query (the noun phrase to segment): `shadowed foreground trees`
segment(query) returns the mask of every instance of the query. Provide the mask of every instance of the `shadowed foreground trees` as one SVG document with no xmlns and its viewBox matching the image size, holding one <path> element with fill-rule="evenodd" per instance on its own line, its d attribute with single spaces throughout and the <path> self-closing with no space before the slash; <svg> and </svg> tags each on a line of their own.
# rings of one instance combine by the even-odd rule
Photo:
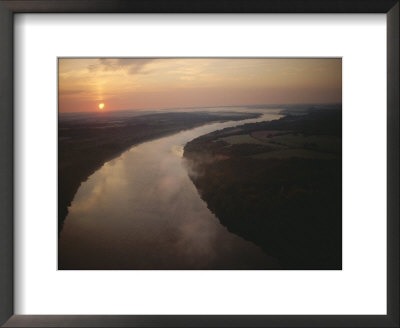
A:
<svg viewBox="0 0 400 328">
<path fill-rule="evenodd" d="M 311 110 L 307 116 L 287 116 L 279 120 L 245 125 L 239 129 L 226 129 L 197 138 L 186 145 L 184 156 L 188 161 L 190 176 L 209 208 L 230 231 L 262 247 L 266 253 L 275 257 L 285 269 L 341 269 L 342 257 L 342 179 L 341 146 L 341 110 Z M 265 138 L 265 145 L 244 143 L 229 144 L 227 136 L 250 135 L 255 131 L 269 131 L 281 130 L 283 134 Z"/>
</svg>

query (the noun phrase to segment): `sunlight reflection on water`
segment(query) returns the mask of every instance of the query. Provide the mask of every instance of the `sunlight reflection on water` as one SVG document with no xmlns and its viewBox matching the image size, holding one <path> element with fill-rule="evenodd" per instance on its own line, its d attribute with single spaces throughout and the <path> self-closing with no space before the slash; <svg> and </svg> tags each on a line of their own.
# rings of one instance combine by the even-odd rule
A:
<svg viewBox="0 0 400 328">
<path fill-rule="evenodd" d="M 64 224 L 59 241 L 59 262 L 61 268 L 72 269 L 263 269 L 276 268 L 276 262 L 261 251 L 259 247 L 229 232 L 208 209 L 189 177 L 182 158 L 184 144 L 197 137 L 216 130 L 247 123 L 276 119 L 282 115 L 269 111 L 261 118 L 235 122 L 213 123 L 135 146 L 122 154 L 117 158 L 106 163 L 82 184 L 75 196 Z"/>
</svg>

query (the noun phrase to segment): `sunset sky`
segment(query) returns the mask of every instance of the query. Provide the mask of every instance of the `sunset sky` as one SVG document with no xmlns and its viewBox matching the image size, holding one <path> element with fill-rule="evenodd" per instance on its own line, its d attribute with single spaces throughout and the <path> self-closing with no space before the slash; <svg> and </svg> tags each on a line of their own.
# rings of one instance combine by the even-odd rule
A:
<svg viewBox="0 0 400 328">
<path fill-rule="evenodd" d="M 340 103 L 342 95 L 342 72 L 341 59 L 283 59 L 183 58 L 169 59 L 139 58 L 135 59 L 121 58 L 65 59 L 59 59 L 59 112 L 83 112 L 137 109 L 158 109 L 184 107 L 229 106 L 272 104 L 317 103 Z"/>
</svg>

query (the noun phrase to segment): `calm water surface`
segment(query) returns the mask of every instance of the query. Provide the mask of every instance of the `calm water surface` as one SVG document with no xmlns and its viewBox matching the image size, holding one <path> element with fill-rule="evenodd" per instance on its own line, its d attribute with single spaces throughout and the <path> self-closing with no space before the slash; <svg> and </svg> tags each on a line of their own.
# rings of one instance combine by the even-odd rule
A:
<svg viewBox="0 0 400 328">
<path fill-rule="evenodd" d="M 83 183 L 77 192 L 69 209 L 59 240 L 59 269 L 268 269 L 277 268 L 277 262 L 267 255 L 257 246 L 228 231 L 208 209 L 189 177 L 183 156 L 183 146 L 194 138 L 219 129 L 253 122 L 270 120 L 279 118 L 280 114 L 268 112 L 260 118 L 240 121 L 210 124 L 135 146 L 118 157 L 106 163 Z"/>
</svg>

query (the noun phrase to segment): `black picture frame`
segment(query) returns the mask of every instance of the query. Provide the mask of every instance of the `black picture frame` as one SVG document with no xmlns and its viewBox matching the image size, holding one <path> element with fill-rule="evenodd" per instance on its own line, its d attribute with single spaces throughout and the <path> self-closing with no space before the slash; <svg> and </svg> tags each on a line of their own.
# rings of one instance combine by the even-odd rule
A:
<svg viewBox="0 0 400 328">
<path fill-rule="evenodd" d="M 333 327 L 399 327 L 399 131 L 399 0 L 219 0 L 186 1 L 182 0 L 52 0 L 0 0 L 0 324 L 6 327 L 171 327 Z M 13 280 L 13 212 L 14 156 L 13 83 L 13 18 L 15 13 L 385 13 L 387 17 L 387 244 L 387 315 L 295 315 L 291 316 L 273 315 L 259 316 L 189 315 L 124 315 L 120 316 L 108 315 L 14 315 Z"/>
</svg>

